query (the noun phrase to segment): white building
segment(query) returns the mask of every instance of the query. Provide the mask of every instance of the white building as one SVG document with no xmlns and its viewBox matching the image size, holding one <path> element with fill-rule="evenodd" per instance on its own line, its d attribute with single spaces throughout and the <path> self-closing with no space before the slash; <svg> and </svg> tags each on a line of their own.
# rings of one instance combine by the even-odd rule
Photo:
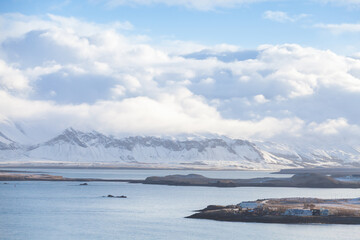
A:
<svg viewBox="0 0 360 240">
<path fill-rule="evenodd" d="M 284 214 L 284 215 L 291 216 L 312 216 L 313 214 L 311 210 L 307 209 L 287 209 Z"/>
<path fill-rule="evenodd" d="M 239 206 L 243 209 L 254 209 L 261 205 L 262 204 L 256 203 L 258 202 L 249 201 L 247 202 L 242 202 L 239 204 L 237 205 Z"/>
</svg>

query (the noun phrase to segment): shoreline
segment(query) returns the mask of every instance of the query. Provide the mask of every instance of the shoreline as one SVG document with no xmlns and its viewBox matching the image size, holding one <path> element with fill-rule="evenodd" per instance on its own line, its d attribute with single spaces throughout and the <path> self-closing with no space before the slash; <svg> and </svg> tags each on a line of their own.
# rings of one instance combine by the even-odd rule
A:
<svg viewBox="0 0 360 240">
<path fill-rule="evenodd" d="M 360 182 L 353 182 L 339 181 L 332 177 L 320 174 L 312 173 L 307 173 L 303 174 L 296 174 L 289 178 L 263 177 L 265 178 L 236 179 L 230 179 L 208 178 L 198 174 L 178 175 L 170 175 L 162 177 L 149 177 L 145 179 L 144 184 L 170 185 L 171 186 L 193 186 L 216 187 L 286 187 L 309 188 L 360 188 Z"/>
<path fill-rule="evenodd" d="M 3 182 L 12 181 L 58 181 L 71 182 L 69 181 L 78 182 L 118 182 L 137 183 L 141 183 L 144 181 L 143 180 L 121 179 L 113 179 L 91 178 L 69 178 L 57 175 L 43 174 L 35 173 L 37 174 L 29 173 L 11 173 L 11 171 L 9 172 L 0 172 L 0 181 L 5 181 Z"/>
<path fill-rule="evenodd" d="M 212 216 L 201 213 L 197 213 L 187 217 L 186 218 L 192 219 L 198 219 L 219 221 L 228 222 L 242 222 L 261 223 L 284 224 L 339 224 L 356 225 L 360 225 L 360 217 L 340 217 L 334 216 L 322 217 L 308 216 L 304 217 L 290 216 L 239 216 L 232 214 L 227 214 Z"/>
<path fill-rule="evenodd" d="M 220 206 L 222 205 L 210 205 L 201 210 L 197 210 L 194 214 L 185 218 L 214 220 L 219 221 L 242 222 L 272 223 L 285 224 L 360 224 L 360 198 L 350 199 L 330 199 L 308 198 L 271 198 L 269 199 L 261 199 L 254 201 L 248 201 L 242 202 L 236 205 Z"/>
<path fill-rule="evenodd" d="M 148 177 L 145 179 L 115 179 L 89 178 L 68 178 L 61 176 L 29 172 L 25 173 L 13 172 L 10 171 L 6 172 L 0 172 L 0 181 L 54 181 L 101 182 L 120 182 L 135 183 L 159 185 L 180 186 L 191 186 L 214 187 L 223 187 L 227 188 L 242 187 L 284 187 L 307 188 L 351 188 L 356 189 L 360 188 L 360 182 L 354 182 L 338 181 L 331 177 L 318 174 L 296 174 L 290 178 L 277 178 L 271 177 L 242 179 L 230 179 L 208 178 L 198 174 L 178 175 L 170 175 L 162 177 Z"/>
<path fill-rule="evenodd" d="M 184 163 L 169 165 L 161 165 L 149 163 L 149 164 L 142 163 L 134 164 L 118 164 L 106 163 L 102 164 L 90 163 L 66 163 L 34 162 L 25 162 L 21 163 L 0 163 L 0 173 L 2 169 L 89 169 L 112 170 L 162 170 L 199 171 L 233 171 L 270 172 L 273 174 L 286 174 L 290 175 L 302 173 L 314 173 L 334 175 L 337 174 L 360 174 L 360 167 L 325 167 L 303 168 L 279 168 L 259 169 L 235 167 L 226 167 L 210 165 L 200 165 Z"/>
<path fill-rule="evenodd" d="M 9 169 L 19 169 L 17 168 L 25 169 L 23 168 L 32 169 L 90 169 L 113 170 L 117 170 L 115 169 L 122 170 L 179 170 L 202 171 L 243 171 L 266 172 L 273 172 L 280 171 L 280 169 L 253 169 L 235 168 L 231 168 L 211 167 L 213 166 L 205 167 L 185 167 L 177 165 L 178 166 L 166 166 L 162 167 L 156 166 L 147 166 L 149 167 L 141 166 L 83 166 L 79 165 L 65 166 L 43 165 L 0 165 L 0 169 L 8 168 Z"/>
</svg>

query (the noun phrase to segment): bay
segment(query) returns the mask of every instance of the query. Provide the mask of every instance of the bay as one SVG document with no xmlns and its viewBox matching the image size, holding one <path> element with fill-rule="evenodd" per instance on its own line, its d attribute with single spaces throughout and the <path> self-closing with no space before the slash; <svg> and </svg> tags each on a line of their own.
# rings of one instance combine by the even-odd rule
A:
<svg viewBox="0 0 360 240">
<path fill-rule="evenodd" d="M 293 197 L 346 198 L 360 197 L 360 189 L 272 188 L 247 187 L 237 188 L 226 188 L 170 186 L 104 182 L 91 182 L 86 186 L 80 186 L 78 182 L 9 182 L 5 184 L 0 181 L 0 239 L 140 239 L 190 239 L 316 239 L 357 239 L 360 234 L 360 228 L 356 225 L 331 225 L 321 224 L 301 225 L 224 222 L 183 218 L 192 214 L 192 210 L 201 209 L 210 204 L 236 204 L 242 201 L 266 198 Z M 267 172 L 241 171 L 142 170 L 114 169 L 109 170 L 99 169 L 25 169 L 31 171 L 35 171 L 68 177 L 87 177 L 133 179 L 142 179 L 148 176 L 164 176 L 170 174 L 180 174 L 197 173 L 208 177 L 231 178 L 241 178 L 275 176 Z M 127 199 L 107 198 L 107 194 L 118 195 L 127 195 Z M 278 175 L 283 178 L 287 175 Z"/>
</svg>

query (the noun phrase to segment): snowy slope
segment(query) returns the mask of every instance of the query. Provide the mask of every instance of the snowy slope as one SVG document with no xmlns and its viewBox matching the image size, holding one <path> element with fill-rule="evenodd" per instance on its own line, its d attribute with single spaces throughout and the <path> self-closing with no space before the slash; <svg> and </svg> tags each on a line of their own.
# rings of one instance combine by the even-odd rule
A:
<svg viewBox="0 0 360 240">
<path fill-rule="evenodd" d="M 22 156 L 25 150 L 25 147 L 18 143 L 14 141 L 1 132 L 0 133 L 0 152 L 2 156 L 6 159 L 12 159 L 17 158 Z"/>
<path fill-rule="evenodd" d="M 32 145 L 38 143 L 43 142 L 53 137 L 59 132 L 54 129 L 45 129 L 40 126 L 36 124 L 34 125 L 30 122 L 15 122 L 9 119 L 5 118 L 0 118 L 0 132 L 13 141 L 20 144 L 25 145 Z"/>
<path fill-rule="evenodd" d="M 20 144 L 0 132 L 0 161 L 4 162 L 15 161 L 22 161 L 31 162 L 36 160 L 61 162 L 66 163 L 106 163 L 136 165 L 152 165 L 167 166 L 171 165 L 184 166 L 212 166 L 222 168 L 265 169 L 274 169 L 290 167 L 329 166 L 350 166 L 360 164 L 360 149 L 347 146 L 339 148 L 333 147 L 326 149 L 322 149 L 311 146 L 294 146 L 269 142 L 253 142 L 223 137 L 215 137 L 209 138 L 203 137 L 193 138 L 171 139 L 152 137 L 144 137 L 138 136 L 134 137 L 118 138 L 102 134 L 95 131 L 89 132 L 83 132 L 70 128 L 58 135 L 47 141 L 34 144 Z"/>
<path fill-rule="evenodd" d="M 358 149 L 349 145 L 341 144 L 343 145 L 323 145 L 317 146 L 314 144 L 306 144 L 304 143 L 295 145 L 287 144 L 282 144 L 270 142 L 255 142 L 258 147 L 268 152 L 277 157 L 282 157 L 291 160 L 296 165 L 300 165 L 305 167 L 324 166 L 324 167 L 329 166 L 357 166 L 360 162 L 360 149 Z"/>
<path fill-rule="evenodd" d="M 229 143 L 221 139 L 185 140 L 172 140 L 153 137 L 131 137 L 119 139 L 113 137 L 109 137 L 96 132 L 85 133 L 71 129 L 67 129 L 60 135 L 46 142 L 33 147 L 28 153 L 29 157 L 35 158 L 50 159 L 60 161 L 78 161 L 87 162 L 92 161 L 103 162 L 116 161 L 146 163 L 174 163 L 178 164 L 187 162 L 202 161 L 212 162 L 217 161 L 248 161 L 248 160 L 260 162 L 264 161 L 263 154 L 254 145 L 247 141 L 235 140 Z"/>
</svg>

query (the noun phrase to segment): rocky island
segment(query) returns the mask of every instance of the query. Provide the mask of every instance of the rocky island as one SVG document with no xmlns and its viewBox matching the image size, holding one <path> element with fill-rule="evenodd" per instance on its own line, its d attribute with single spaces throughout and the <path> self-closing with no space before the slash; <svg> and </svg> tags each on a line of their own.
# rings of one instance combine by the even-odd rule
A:
<svg viewBox="0 0 360 240">
<path fill-rule="evenodd" d="M 21 173 L 9 171 L 7 172 L 3 171 L 1 172 L 0 173 L 0 181 L 66 181 L 71 182 L 69 181 L 78 182 L 131 182 L 136 183 L 140 181 L 136 180 L 116 179 L 111 179 L 89 178 L 70 178 L 66 177 L 47 174 L 32 173 L 32 172 L 25 173 Z M 88 184 L 86 183 L 82 183 L 81 186 L 85 186 Z"/>
<path fill-rule="evenodd" d="M 242 202 L 238 204 L 225 206 L 211 205 L 204 209 L 188 217 L 188 218 L 205 219 L 223 221 L 246 222 L 273 223 L 298 224 L 318 223 L 327 224 L 360 224 L 360 198 L 352 199 L 329 199 L 307 198 L 283 198 L 279 199 L 262 199 L 254 201 Z"/>
<path fill-rule="evenodd" d="M 323 174 L 315 173 L 299 173 L 289 178 L 284 178 L 266 177 L 262 178 L 240 179 L 226 179 L 208 178 L 198 174 L 178 175 L 170 175 L 162 177 L 148 177 L 141 183 L 148 184 L 172 185 L 185 186 L 197 186 L 220 187 L 293 187 L 316 188 L 360 188 L 360 181 L 341 181 L 334 177 Z"/>
<path fill-rule="evenodd" d="M 153 184 L 164 185 L 187 186 L 225 187 L 288 187 L 311 188 L 360 188 L 360 179 L 356 177 L 344 175 L 330 176 L 326 174 L 314 173 L 298 173 L 291 177 L 286 178 L 270 177 L 243 179 L 209 178 L 198 174 L 178 175 L 158 176 L 148 177 L 145 179 L 133 180 L 135 179 L 111 179 L 89 178 L 67 178 L 67 177 L 35 173 L 31 172 L 23 173 L 8 171 L 9 172 L 3 171 L 0 174 L 0 181 L 65 181 L 98 182 L 125 182 L 132 183 Z"/>
</svg>

